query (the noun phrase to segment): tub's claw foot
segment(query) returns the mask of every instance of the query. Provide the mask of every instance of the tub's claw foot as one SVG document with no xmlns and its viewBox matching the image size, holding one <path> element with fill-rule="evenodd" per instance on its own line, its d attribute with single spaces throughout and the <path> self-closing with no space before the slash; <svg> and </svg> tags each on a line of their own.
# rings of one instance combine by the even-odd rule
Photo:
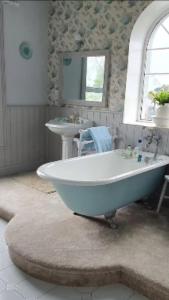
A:
<svg viewBox="0 0 169 300">
<path fill-rule="evenodd" d="M 118 224 L 112 219 L 108 218 L 106 218 L 106 220 L 111 228 L 113 229 L 117 229 L 118 228 Z"/>
<path fill-rule="evenodd" d="M 116 211 L 115 211 L 108 213 L 104 215 L 105 219 L 108 223 L 111 228 L 113 229 L 117 229 L 118 228 L 118 224 L 116 223 L 114 219 L 115 217 Z"/>
<path fill-rule="evenodd" d="M 119 227 L 117 223 L 113 221 L 113 222 L 110 223 L 110 227 L 113 229 L 118 229 L 118 227 Z"/>
</svg>

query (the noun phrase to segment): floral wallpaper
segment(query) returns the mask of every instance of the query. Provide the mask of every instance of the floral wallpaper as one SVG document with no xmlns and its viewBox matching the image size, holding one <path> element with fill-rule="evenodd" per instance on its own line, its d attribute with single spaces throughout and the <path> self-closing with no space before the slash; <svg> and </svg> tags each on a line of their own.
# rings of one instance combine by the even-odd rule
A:
<svg viewBox="0 0 169 300">
<path fill-rule="evenodd" d="M 103 1 L 99 0 L 87 1 L 63 1 L 52 1 L 49 20 L 49 39 L 50 43 L 49 56 L 49 78 L 50 82 L 49 101 L 49 105 L 59 105 L 59 60 L 58 53 L 66 51 L 97 50 L 109 49 L 111 54 L 111 60 L 108 90 L 108 97 L 109 109 L 115 111 L 122 111 L 124 102 L 128 53 L 130 35 L 134 24 L 139 15 L 152 1 L 140 1 L 136 0 L 120 1 L 107 0 Z M 75 36 L 79 33 L 82 38 L 82 42 L 76 42 Z"/>
</svg>

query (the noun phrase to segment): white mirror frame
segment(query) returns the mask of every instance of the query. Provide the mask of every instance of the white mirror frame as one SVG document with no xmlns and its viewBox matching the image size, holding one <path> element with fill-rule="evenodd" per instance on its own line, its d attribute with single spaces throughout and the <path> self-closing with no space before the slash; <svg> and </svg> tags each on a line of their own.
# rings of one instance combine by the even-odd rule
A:
<svg viewBox="0 0 169 300">
<path fill-rule="evenodd" d="M 60 104 L 63 105 L 73 105 L 93 107 L 107 107 L 108 103 L 107 98 L 108 85 L 109 71 L 110 58 L 110 54 L 109 50 L 98 50 L 94 51 L 89 51 L 69 52 L 64 52 L 59 54 L 60 69 L 59 87 L 59 94 Z M 84 57 L 91 56 L 105 56 L 105 63 L 104 78 L 103 95 L 102 102 L 89 101 L 81 100 L 77 99 L 69 101 L 69 103 L 64 100 L 63 97 L 63 65 L 62 63 L 65 56 L 73 57 L 78 56 Z"/>
</svg>

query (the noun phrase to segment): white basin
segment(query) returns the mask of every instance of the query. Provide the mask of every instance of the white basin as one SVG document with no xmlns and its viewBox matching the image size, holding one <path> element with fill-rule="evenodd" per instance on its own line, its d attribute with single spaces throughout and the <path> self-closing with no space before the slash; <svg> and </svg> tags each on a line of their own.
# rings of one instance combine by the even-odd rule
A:
<svg viewBox="0 0 169 300">
<path fill-rule="evenodd" d="M 78 122 L 74 123 L 66 121 L 66 118 L 56 118 L 52 120 L 51 120 L 45 124 L 48 128 L 51 131 L 62 136 L 63 135 L 69 137 L 73 137 L 78 133 L 80 129 L 84 129 L 88 128 L 92 126 L 92 121 L 85 119 L 79 117 Z"/>
<path fill-rule="evenodd" d="M 68 118 L 64 117 L 60 118 L 58 117 L 46 123 L 45 126 L 47 126 L 49 130 L 57 134 L 61 135 L 62 141 L 62 159 L 67 159 L 72 157 L 73 153 L 73 140 L 74 136 L 78 133 L 80 129 L 84 129 L 88 128 L 92 126 L 93 122 L 87 119 L 84 119 L 79 117 L 77 122 L 69 122 Z"/>
</svg>

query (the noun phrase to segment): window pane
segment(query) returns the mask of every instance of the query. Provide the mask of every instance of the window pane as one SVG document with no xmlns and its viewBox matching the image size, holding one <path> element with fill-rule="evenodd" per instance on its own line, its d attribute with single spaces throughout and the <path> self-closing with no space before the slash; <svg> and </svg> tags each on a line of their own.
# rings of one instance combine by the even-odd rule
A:
<svg viewBox="0 0 169 300">
<path fill-rule="evenodd" d="M 151 100 L 147 98 L 143 98 L 143 102 L 141 110 L 141 120 L 152 121 L 152 116 L 155 114 L 154 105 L 151 101 Z"/>
<path fill-rule="evenodd" d="M 87 68 L 86 85 L 89 87 L 103 88 L 104 78 L 104 70 L 105 60 L 105 56 L 100 56 L 96 57 L 87 57 Z"/>
<path fill-rule="evenodd" d="M 151 120 L 153 118 L 151 118 L 154 113 L 154 105 L 151 100 L 148 96 L 149 92 L 154 90 L 160 88 L 165 85 L 169 86 L 169 75 L 145 75 L 144 86 L 143 102 L 141 114 L 141 119 Z"/>
<path fill-rule="evenodd" d="M 86 98 L 85 96 L 86 101 L 93 101 L 102 102 L 102 93 L 88 92 L 86 92 Z"/>
<path fill-rule="evenodd" d="M 164 85 L 168 85 L 169 87 L 169 75 L 162 75 L 158 74 L 160 75 L 147 75 L 145 76 L 144 89 L 144 94 L 148 94 L 149 92 L 154 90 L 158 88 L 160 88 Z"/>
<path fill-rule="evenodd" d="M 169 49 L 169 35 L 162 26 L 158 26 L 160 27 L 156 28 L 152 34 L 148 44 L 148 49 L 160 48 L 164 48 L 168 47 Z"/>
<path fill-rule="evenodd" d="M 142 102 L 141 109 L 140 113 L 141 119 L 148 120 L 152 120 L 152 116 L 154 113 L 154 104 L 148 96 L 149 92 L 161 88 L 165 85 L 169 88 L 169 49 L 165 49 L 169 47 L 169 16 L 168 16 L 160 22 L 155 28 L 151 35 L 147 48 L 146 59 L 145 75 L 144 82 L 144 86 Z M 156 49 L 161 48 L 160 51 Z"/>
<path fill-rule="evenodd" d="M 169 73 L 169 50 L 147 50 L 147 55 L 146 70 L 146 74 L 149 73 Z"/>
<path fill-rule="evenodd" d="M 164 27 L 165 26 L 166 29 L 169 33 L 169 16 L 167 18 L 166 17 L 162 23 Z"/>
</svg>

